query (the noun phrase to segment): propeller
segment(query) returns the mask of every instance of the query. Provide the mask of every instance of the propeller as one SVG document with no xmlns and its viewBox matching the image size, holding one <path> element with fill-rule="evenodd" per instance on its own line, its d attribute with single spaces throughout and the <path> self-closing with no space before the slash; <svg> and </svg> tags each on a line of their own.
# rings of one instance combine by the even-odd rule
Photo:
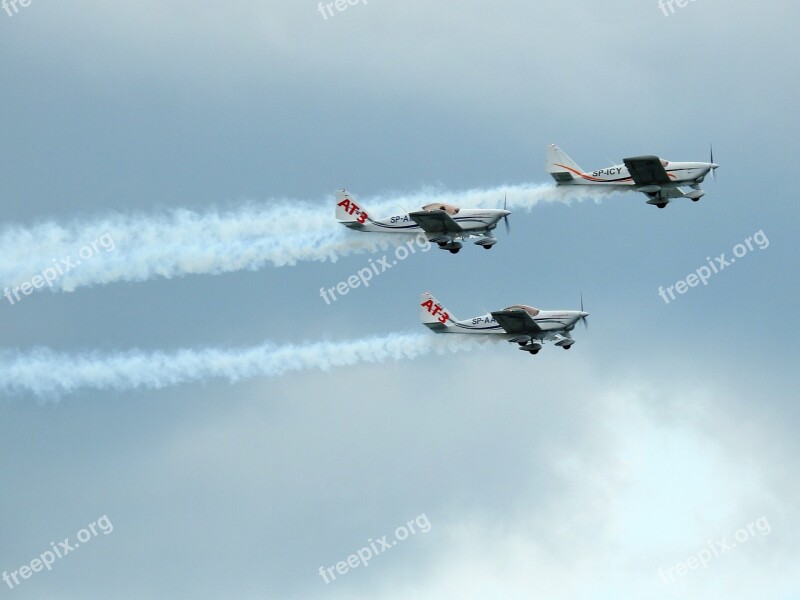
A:
<svg viewBox="0 0 800 600">
<path fill-rule="evenodd" d="M 588 314 L 585 313 L 584 309 L 584 305 L 582 291 L 581 294 L 581 301 L 580 303 L 581 315 L 580 319 L 583 323 L 585 329 L 588 330 L 588 322 L 587 318 Z"/>
<path fill-rule="evenodd" d="M 710 145 L 710 164 L 714 165 L 711 169 L 712 180 L 716 182 L 716 177 L 715 173 L 716 169 L 716 166 L 714 162 L 713 149 L 713 145 L 714 144 Z"/>
<path fill-rule="evenodd" d="M 503 219 L 504 221 L 507 234 L 510 234 L 510 224 L 508 219 L 508 215 L 504 215 Z M 508 193 L 504 194 L 504 210 L 507 210 L 507 194 Z"/>
</svg>

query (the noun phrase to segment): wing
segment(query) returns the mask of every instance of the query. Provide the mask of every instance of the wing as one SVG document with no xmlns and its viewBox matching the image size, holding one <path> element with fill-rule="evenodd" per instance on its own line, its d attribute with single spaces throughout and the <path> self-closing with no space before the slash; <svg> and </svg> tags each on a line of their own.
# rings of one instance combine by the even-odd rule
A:
<svg viewBox="0 0 800 600">
<path fill-rule="evenodd" d="M 426 210 L 409 213 L 410 218 L 427 233 L 460 233 L 464 231 L 445 211 L 436 209 L 427 211 Z"/>
<path fill-rule="evenodd" d="M 500 326 L 509 334 L 534 334 L 542 331 L 541 329 L 527 312 L 520 310 L 509 311 L 505 310 L 491 313 Z"/>
<path fill-rule="evenodd" d="M 637 157 L 627 158 L 623 161 L 636 185 L 640 186 L 663 185 L 672 183 L 666 171 L 659 158 L 655 156 L 641 156 Z"/>
</svg>

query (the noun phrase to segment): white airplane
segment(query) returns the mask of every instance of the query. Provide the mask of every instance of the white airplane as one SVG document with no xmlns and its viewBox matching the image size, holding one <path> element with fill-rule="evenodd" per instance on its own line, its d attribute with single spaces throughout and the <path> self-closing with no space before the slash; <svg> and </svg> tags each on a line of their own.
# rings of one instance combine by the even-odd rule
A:
<svg viewBox="0 0 800 600">
<path fill-rule="evenodd" d="M 423 324 L 436 333 L 500 335 L 502 339 L 519 344 L 520 349 L 534 355 L 541 351 L 543 341 L 554 341 L 556 345 L 568 350 L 575 342 L 570 333 L 574 328 L 578 321 L 584 321 L 584 326 L 588 327 L 586 319 L 590 313 L 584 312 L 581 298 L 581 311 L 546 311 L 523 305 L 514 305 L 502 310 L 460 321 L 429 293 L 425 292 L 421 297 L 420 310 L 420 318 Z"/>
<path fill-rule="evenodd" d="M 685 197 L 697 202 L 705 193 L 700 186 L 709 172 L 713 174 L 718 165 L 713 162 L 713 149 L 710 162 L 671 162 L 655 156 L 640 156 L 623 159 L 624 164 L 587 172 L 583 171 L 565 152 L 555 145 L 549 145 L 546 154 L 546 168 L 558 185 L 596 185 L 618 191 L 634 190 L 645 194 L 649 198 L 647 202 L 663 209 L 672 199 Z M 692 191 L 684 192 L 680 187 L 692 187 Z"/>
<path fill-rule="evenodd" d="M 394 215 L 382 218 L 372 218 L 361 204 L 357 203 L 345 189 L 336 193 L 336 219 L 348 228 L 364 232 L 380 232 L 414 234 L 424 232 L 430 241 L 438 244 L 440 248 L 455 254 L 463 247 L 459 240 L 465 240 L 473 236 L 481 237 L 474 243 L 488 250 L 498 241 L 492 233 L 501 217 L 505 222 L 507 231 L 509 227 L 507 218 L 511 211 L 504 209 L 464 209 L 448 204 L 437 203 L 424 206 L 420 211 Z"/>
</svg>

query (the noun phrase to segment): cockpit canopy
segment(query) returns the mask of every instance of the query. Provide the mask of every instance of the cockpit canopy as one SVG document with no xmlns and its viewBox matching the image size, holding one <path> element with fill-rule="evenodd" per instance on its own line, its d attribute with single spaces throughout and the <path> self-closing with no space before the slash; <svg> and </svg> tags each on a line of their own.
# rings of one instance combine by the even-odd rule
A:
<svg viewBox="0 0 800 600">
<path fill-rule="evenodd" d="M 454 215 L 458 213 L 460 209 L 459 207 L 453 205 L 440 203 L 434 203 L 423 206 L 423 210 L 429 211 L 432 210 L 440 210 L 445 211 L 449 215 Z"/>
<path fill-rule="evenodd" d="M 529 306 L 523 305 L 514 305 L 503 309 L 506 311 L 522 311 L 527 312 L 530 316 L 534 317 L 538 315 L 540 310 Z"/>
</svg>

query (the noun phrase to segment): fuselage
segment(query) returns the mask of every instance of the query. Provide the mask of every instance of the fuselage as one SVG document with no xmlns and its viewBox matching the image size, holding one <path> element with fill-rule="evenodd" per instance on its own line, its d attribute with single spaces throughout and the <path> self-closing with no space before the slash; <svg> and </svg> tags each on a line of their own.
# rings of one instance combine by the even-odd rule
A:
<svg viewBox="0 0 800 600">
<path fill-rule="evenodd" d="M 557 164 L 555 165 L 565 169 L 575 176 L 568 184 L 581 185 L 594 185 L 624 187 L 637 186 L 624 164 L 584 173 L 567 165 Z M 702 183 L 708 173 L 715 165 L 711 163 L 689 162 L 671 162 L 661 159 L 670 180 L 670 184 L 665 184 L 661 187 L 678 187 Z"/>
<path fill-rule="evenodd" d="M 553 311 L 539 310 L 537 315 L 531 317 L 536 324 L 542 331 L 537 334 L 529 334 L 534 339 L 547 337 L 552 334 L 571 331 L 582 316 L 588 316 L 588 313 L 577 311 Z M 509 334 L 499 325 L 491 313 L 459 321 L 449 319 L 445 329 L 439 331 L 443 333 L 478 334 L 491 334 L 498 335 L 505 339 L 519 338 L 519 334 Z"/>
<path fill-rule="evenodd" d="M 502 209 L 459 209 L 457 214 L 450 216 L 465 232 L 476 231 L 485 231 L 494 229 L 501 218 L 510 214 L 510 211 Z M 364 232 L 415 233 L 424 231 L 421 227 L 415 223 L 408 214 L 404 213 L 376 219 L 367 216 L 365 223 L 345 224 Z"/>
</svg>

